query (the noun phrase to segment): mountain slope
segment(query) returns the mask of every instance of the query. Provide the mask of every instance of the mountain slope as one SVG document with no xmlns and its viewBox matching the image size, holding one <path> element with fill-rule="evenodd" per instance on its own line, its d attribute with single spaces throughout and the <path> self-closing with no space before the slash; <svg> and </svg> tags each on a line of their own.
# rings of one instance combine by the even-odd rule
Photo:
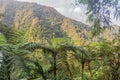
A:
<svg viewBox="0 0 120 80">
<path fill-rule="evenodd" d="M 59 23 L 63 21 L 63 19 L 67 18 L 65 17 L 59 13 L 53 8 L 41 5 L 34 3 L 21 2 L 10 0 L 0 0 L 0 11 L 1 13 L 5 13 L 3 18 L 2 20 L 5 24 L 10 25 L 14 24 L 14 25 L 18 27 L 21 26 L 26 25 L 24 24 L 29 25 L 36 25 L 38 22 L 39 24 L 43 21 L 48 21 L 52 23 L 50 24 L 58 23 L 59 21 Z M 82 24 L 82 23 L 75 21 L 73 22 L 78 23 Z"/>
<path fill-rule="evenodd" d="M 25 27 L 33 27 L 30 29 L 33 29 L 35 27 L 39 27 L 38 31 L 39 31 L 43 32 L 42 36 L 49 38 L 47 39 L 57 37 L 62 37 L 66 36 L 71 38 L 72 40 L 76 40 L 80 41 L 84 39 L 87 39 L 91 37 L 91 34 L 89 33 L 91 29 L 89 26 L 77 21 L 71 19 L 64 16 L 57 12 L 54 8 L 41 5 L 34 3 L 20 2 L 12 0 L 0 0 L 0 13 L 3 13 L 4 15 L 4 17 L 2 17 L 2 23 L 3 23 L 9 26 L 13 25 L 17 29 L 21 29 Z M 113 39 L 113 34 L 117 34 L 110 31 L 106 31 L 108 32 L 107 35 L 111 35 Z M 99 36 L 105 37 L 107 36 L 103 35 L 107 33 L 105 32 Z"/>
<path fill-rule="evenodd" d="M 88 28 L 88 26 L 82 23 L 71 19 L 64 16 L 57 12 L 54 8 L 41 5 L 34 3 L 20 2 L 12 0 L 0 0 L 0 13 L 3 13 L 4 15 L 3 19 L 2 17 L 2 22 L 7 25 L 12 26 L 10 25 L 14 25 L 17 29 L 25 27 L 36 26 L 40 27 L 48 33 L 46 34 L 51 34 L 51 36 L 58 37 L 62 37 L 67 35 L 67 36 L 75 38 L 74 37 L 80 38 L 79 32 L 86 28 Z M 71 33 L 72 35 L 72 32 L 76 33 L 76 36 L 72 36 L 68 34 Z M 68 30 L 69 32 L 65 31 Z M 72 30 L 72 31 L 69 30 L 73 29 Z"/>
</svg>

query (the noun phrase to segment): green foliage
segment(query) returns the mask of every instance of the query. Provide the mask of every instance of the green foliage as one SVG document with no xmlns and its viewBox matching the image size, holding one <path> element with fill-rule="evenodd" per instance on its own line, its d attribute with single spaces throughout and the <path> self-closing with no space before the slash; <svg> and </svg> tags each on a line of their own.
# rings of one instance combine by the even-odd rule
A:
<svg viewBox="0 0 120 80">
<path fill-rule="evenodd" d="M 39 30 L 41 30 L 40 27 L 36 27 L 30 26 L 32 27 L 27 27 L 25 31 L 25 34 L 23 34 L 24 37 L 23 38 L 24 42 L 41 42 L 42 38 L 43 37 L 41 37 L 43 32 L 41 31 Z"/>
<path fill-rule="evenodd" d="M 92 34 L 93 37 L 98 35 L 103 32 L 103 30 L 100 26 L 98 22 L 95 22 L 94 26 L 93 24 L 94 27 L 92 31 L 91 30 Z"/>
<path fill-rule="evenodd" d="M 0 24 L 0 31 L 5 37 L 7 42 L 13 44 L 15 44 L 23 42 L 23 36 L 25 35 L 23 35 L 25 30 L 21 30 L 23 29 L 19 30 L 15 29 L 15 27 L 13 27 L 7 26 L 1 23 Z"/>
<path fill-rule="evenodd" d="M 4 24 L 0 22 L 0 32 L 6 36 L 7 36 L 7 35 L 11 28 Z"/>
<path fill-rule="evenodd" d="M 3 34 L 1 32 L 0 34 L 0 44 L 6 44 L 6 40 Z"/>
<path fill-rule="evenodd" d="M 94 28 L 96 26 L 96 22 L 98 27 L 103 28 L 107 26 L 108 28 L 111 23 L 111 15 L 114 15 L 114 17 L 117 21 L 118 20 L 120 19 L 120 13 L 119 15 L 120 11 L 119 9 L 120 5 L 120 1 L 118 0 L 75 0 L 80 4 L 84 4 L 86 6 L 87 10 L 86 14 L 88 15 L 88 20 L 92 25 Z M 99 32 L 99 28 L 97 29 Z"/>
<path fill-rule="evenodd" d="M 7 36 L 6 37 L 8 43 L 15 44 L 22 43 L 23 42 L 23 38 L 24 32 L 20 30 L 13 30 L 15 29 L 11 30 Z"/>
<path fill-rule="evenodd" d="M 59 46 L 60 45 L 70 45 L 71 44 L 72 46 L 72 40 L 71 42 L 70 38 L 53 38 L 51 41 L 52 46 L 55 47 Z"/>
<path fill-rule="evenodd" d="M 119 35 L 118 36 L 116 40 L 112 41 L 107 41 L 103 39 L 98 42 L 93 42 L 91 38 L 91 34 L 86 36 L 86 34 L 89 34 L 90 30 L 83 31 L 83 28 L 86 28 L 84 24 L 82 24 L 78 25 L 78 22 L 68 19 L 64 19 L 62 16 L 58 15 L 55 18 L 51 17 L 54 14 L 45 14 L 41 19 L 39 23 L 39 18 L 37 18 L 31 17 L 29 22 L 29 20 L 26 19 L 33 15 L 32 14 L 32 13 L 28 11 L 29 15 L 27 16 L 25 17 L 26 12 L 24 15 L 23 16 L 24 9 L 22 13 L 20 9 L 20 14 L 17 15 L 21 15 L 20 21 L 22 22 L 19 22 L 19 16 L 17 17 L 16 22 L 14 27 L 9 27 L 5 25 L 0 23 L 0 76 L 0 80 L 18 80 L 22 79 L 33 80 L 45 80 L 49 79 L 54 80 L 119 80 L 120 78 L 120 52 L 119 47 L 120 49 L 119 42 L 120 44 Z M 103 31 L 103 26 L 104 28 L 107 24 L 108 26 L 110 21 L 109 19 L 110 13 L 108 7 L 109 7 L 113 6 L 113 9 L 117 9 L 114 11 L 116 11 L 115 16 L 119 18 L 118 9 L 116 6 L 118 6 L 118 0 L 112 0 L 114 1 L 108 0 L 79 0 L 79 1 L 87 6 L 88 21 L 89 21 L 93 24 L 94 28 L 92 32 L 98 37 L 97 35 Z M 30 27 L 25 27 L 27 23 Z M 103 6 L 108 8 L 104 8 L 105 11 L 103 11 Z M 37 23 L 41 25 L 38 27 Z M 82 38 L 83 35 L 86 39 Z M 23 20 L 24 18 L 27 20 Z M 45 17 L 45 19 L 42 18 Z M 59 19 L 56 18 L 61 18 Z M 79 46 L 84 46 L 82 47 Z"/>
<path fill-rule="evenodd" d="M 9 43 L 16 44 L 14 45 L 7 44 L 1 45 L 0 46 L 0 52 L 2 52 L 0 63 L 1 64 L 0 68 L 1 73 L 0 74 L 1 79 L 6 80 L 10 79 L 17 80 L 27 78 L 25 79 L 32 80 L 38 79 L 43 80 L 51 79 L 58 80 L 70 80 L 74 79 L 83 80 L 89 79 L 87 80 L 107 80 L 109 77 L 109 80 L 119 80 L 119 74 L 120 69 L 119 64 L 119 44 L 115 44 L 119 42 L 120 41 L 114 41 L 112 42 L 108 41 L 94 42 L 86 43 L 89 45 L 81 45 L 85 47 L 80 47 L 74 46 L 72 41 L 68 38 L 55 38 L 51 39 L 49 44 L 43 44 L 37 43 L 36 39 L 33 41 L 29 41 L 32 43 L 27 43 L 23 44 L 21 43 L 25 41 L 23 36 L 24 30 L 18 30 L 12 29 L 9 35 L 5 36 L 6 38 L 1 34 L 0 39 L 1 40 L 5 41 L 7 39 Z M 33 28 L 31 30 L 33 29 L 33 32 L 29 35 L 32 35 L 33 39 L 37 36 L 33 35 L 36 33 L 38 35 L 39 31 L 36 32 L 36 29 Z M 7 79 L 3 79 L 3 77 L 5 78 Z"/>
<path fill-rule="evenodd" d="M 87 55 L 85 51 L 81 48 L 70 45 L 65 45 L 67 44 L 63 45 L 57 45 L 57 47 L 54 47 L 42 45 L 38 43 L 37 44 L 35 43 L 29 43 L 31 44 L 27 44 L 23 47 L 20 48 L 22 48 L 33 51 L 37 49 L 42 49 L 44 53 L 44 54 L 48 54 L 48 52 L 51 56 L 50 62 L 49 65 L 50 63 L 52 68 L 53 66 L 53 73 L 54 77 L 50 77 L 50 79 L 54 78 L 56 80 L 60 77 L 57 77 L 60 73 L 62 77 L 61 70 L 62 66 L 64 68 L 66 68 L 67 72 L 65 72 L 66 76 L 69 76 L 65 78 L 68 79 L 72 79 L 73 77 L 72 78 L 71 68 L 68 66 L 70 66 L 68 61 L 69 55 L 67 54 L 70 54 L 76 58 L 76 60 L 81 60 L 82 62 L 82 57 L 80 56 L 86 56 L 87 58 Z M 62 65 L 61 68 L 59 66 L 60 70 L 56 68 L 58 68 L 58 65 Z M 67 51 L 72 51 L 72 53 L 68 53 Z M 60 72 L 58 74 L 55 72 Z M 79 58 L 76 57 L 79 56 Z M 48 56 L 47 59 L 49 59 Z M 60 62 L 57 61 L 61 60 L 60 61 Z"/>
<path fill-rule="evenodd" d="M 0 59 L 1 59 L 0 64 L 1 65 L 0 68 L 0 79 L 3 80 L 17 80 L 19 78 L 20 79 L 25 78 L 26 73 L 24 73 L 22 72 L 26 70 L 24 69 L 28 69 L 25 67 L 24 58 L 22 58 L 19 54 L 24 52 L 17 50 L 17 46 L 9 45 L 11 44 L 7 45 L 8 44 L 5 45 L 0 45 L 0 50 L 1 54 Z"/>
<path fill-rule="evenodd" d="M 0 65 L 1 71 L 0 76 L 4 74 L 1 79 L 6 80 L 10 78 L 11 79 L 23 79 L 25 78 L 29 80 L 33 80 L 37 79 L 44 80 L 50 79 L 59 80 L 70 80 L 74 79 L 83 80 L 89 79 L 87 80 L 107 80 L 109 77 L 109 80 L 119 80 L 119 71 L 120 71 L 118 63 L 119 63 L 119 59 L 118 57 L 120 52 L 118 47 L 119 45 L 119 40 L 111 42 L 109 41 L 94 42 L 86 43 L 87 45 L 82 44 L 81 46 L 85 46 L 82 48 L 83 47 L 78 47 L 73 45 L 73 41 L 70 39 L 65 37 L 61 38 L 54 38 L 50 40 L 49 44 L 43 44 L 38 43 L 41 36 L 41 33 L 37 29 L 39 28 L 30 27 L 30 29 L 24 35 L 25 31 L 26 30 L 19 29 L 21 30 L 12 29 L 10 30 L 8 35 L 4 37 L 2 33 L 0 36 L 0 41 L 5 41 L 7 38 L 7 42 L 4 42 L 6 44 L 1 44 L 0 47 L 0 52 L 2 52 L 2 54 L 0 62 L 1 66 Z M 81 43 L 78 39 L 76 44 Z M 30 41 L 24 41 L 28 39 L 28 38 L 32 40 Z M 27 36 L 30 32 L 30 37 Z M 7 79 L 3 79 L 4 76 Z M 23 42 L 28 42 L 24 44 L 23 43 Z M 37 39 L 36 35 L 37 36 L 39 37 Z M 7 44 L 8 41 L 10 44 Z M 15 44 L 13 45 L 9 45 L 11 44 Z M 12 76 L 15 75 L 16 73 L 16 76 Z M 9 65 L 8 66 L 8 67 L 5 66 Z M 11 70 L 10 72 L 8 71 Z"/>
<path fill-rule="evenodd" d="M 112 80 L 119 80 L 120 76 L 119 77 L 120 73 L 119 74 L 120 67 L 118 67 L 119 65 L 119 51 L 117 47 L 117 46 L 114 45 L 114 42 L 110 42 L 104 41 L 102 42 L 97 42 L 93 43 L 95 42 L 91 43 L 88 47 L 87 45 L 87 48 L 90 54 L 89 53 L 89 57 L 91 61 L 91 65 L 93 68 L 92 73 L 93 77 L 92 78 L 93 80 L 95 79 L 100 80 L 104 79 L 105 80 L 109 79 Z M 107 74 L 108 73 L 110 74 Z M 104 76 L 105 75 L 107 76 Z M 95 76 L 97 77 L 94 77 Z"/>
</svg>

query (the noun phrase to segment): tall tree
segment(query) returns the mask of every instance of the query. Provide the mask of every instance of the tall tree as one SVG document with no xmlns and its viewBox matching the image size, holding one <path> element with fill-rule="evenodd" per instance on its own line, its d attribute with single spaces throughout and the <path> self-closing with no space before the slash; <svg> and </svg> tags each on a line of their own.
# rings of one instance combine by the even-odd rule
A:
<svg viewBox="0 0 120 80">
<path fill-rule="evenodd" d="M 42 49 L 43 51 L 43 52 L 47 53 L 48 52 L 49 54 L 50 52 L 53 60 L 52 64 L 53 66 L 53 70 L 54 78 L 52 79 L 57 80 L 57 57 L 59 54 L 60 53 L 67 52 L 68 51 L 72 51 L 76 53 L 77 53 L 78 50 L 80 52 L 78 53 L 85 55 L 86 54 L 84 50 L 81 48 L 69 45 L 63 45 L 54 47 L 42 45 L 38 43 L 29 43 L 31 44 L 26 44 L 26 46 L 24 46 L 24 49 L 29 50 L 35 51 L 33 50 L 38 49 Z M 70 76 L 72 75 L 70 71 L 70 69 L 67 70 L 69 70 L 70 74 Z M 67 68 L 70 66 L 66 64 L 67 66 Z M 67 63 L 66 61 L 65 63 Z M 68 78 L 70 79 L 72 78 Z M 80 55 L 79 54 L 79 56 L 80 56 Z"/>
<path fill-rule="evenodd" d="M 80 4 L 84 4 L 87 9 L 86 15 L 87 13 L 88 17 L 88 21 L 91 22 L 91 23 L 94 27 L 96 31 L 96 32 L 100 32 L 100 30 L 99 29 L 107 27 L 109 27 L 110 23 L 111 25 L 111 19 L 112 21 L 111 16 L 115 16 L 113 17 L 117 20 L 120 20 L 120 0 L 76 0 L 76 2 Z"/>
<path fill-rule="evenodd" d="M 117 45 L 113 42 L 110 42 L 104 41 L 102 42 L 95 42 L 91 44 L 88 45 L 90 46 L 86 46 L 89 48 L 87 48 L 89 52 L 90 62 L 92 67 L 94 67 L 94 69 L 92 71 L 92 76 L 93 74 L 92 79 L 98 78 L 96 79 L 98 80 L 104 80 L 102 79 L 107 80 L 119 80 L 120 76 L 119 77 L 120 73 L 119 74 L 120 66 L 120 61 L 119 54 L 120 56 L 119 51 L 119 45 Z M 105 75 L 107 76 L 104 76 Z"/>
</svg>

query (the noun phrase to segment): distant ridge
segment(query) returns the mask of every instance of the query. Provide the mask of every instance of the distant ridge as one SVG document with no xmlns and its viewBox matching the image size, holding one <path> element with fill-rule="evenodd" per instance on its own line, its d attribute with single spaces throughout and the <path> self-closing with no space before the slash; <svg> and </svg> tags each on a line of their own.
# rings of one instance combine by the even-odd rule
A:
<svg viewBox="0 0 120 80">
<path fill-rule="evenodd" d="M 80 40 L 84 38 L 86 38 L 86 36 L 90 36 L 88 32 L 92 31 L 91 30 L 91 28 L 87 25 L 75 20 L 73 20 L 69 18 L 62 15 L 53 8 L 51 7 L 45 6 L 35 3 L 22 2 L 11 0 L 0 0 L 0 13 L 3 13 L 4 15 L 4 17 L 2 19 L 2 23 L 3 23 L 9 26 L 14 26 L 18 29 L 20 29 L 26 27 L 35 26 L 40 27 L 43 29 L 41 30 L 46 30 L 48 33 L 52 35 L 54 32 L 54 36 L 56 37 L 60 37 L 67 36 L 71 38 L 73 40 Z M 116 29 L 117 31 L 112 32 L 109 30 L 108 29 L 108 34 L 113 35 L 111 36 L 115 36 L 112 34 L 116 34 L 118 33 L 118 29 Z M 103 34 L 100 36 L 104 36 Z"/>
</svg>

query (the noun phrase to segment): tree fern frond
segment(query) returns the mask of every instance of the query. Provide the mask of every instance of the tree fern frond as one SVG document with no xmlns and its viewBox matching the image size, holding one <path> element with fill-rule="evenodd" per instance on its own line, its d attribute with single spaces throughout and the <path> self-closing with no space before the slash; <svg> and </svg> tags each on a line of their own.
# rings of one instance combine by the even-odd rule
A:
<svg viewBox="0 0 120 80">
<path fill-rule="evenodd" d="M 41 44 L 39 43 L 29 43 L 24 45 L 20 48 L 23 48 L 27 50 L 34 51 L 36 49 L 41 49 L 46 51 L 53 52 L 52 48 L 49 47 Z"/>
</svg>

